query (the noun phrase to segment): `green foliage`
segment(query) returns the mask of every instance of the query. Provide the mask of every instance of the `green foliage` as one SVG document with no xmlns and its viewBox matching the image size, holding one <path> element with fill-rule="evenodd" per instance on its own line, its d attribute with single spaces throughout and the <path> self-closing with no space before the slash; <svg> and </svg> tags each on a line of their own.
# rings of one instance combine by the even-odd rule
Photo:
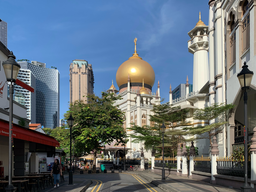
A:
<svg viewBox="0 0 256 192">
<path fill-rule="evenodd" d="M 148 150 L 153 148 L 158 150 L 159 154 L 156 154 L 156 157 L 160 155 L 162 139 L 162 133 L 160 129 L 163 123 L 165 123 L 166 128 L 171 128 L 168 130 L 166 129 L 164 136 L 165 148 L 168 148 L 168 150 L 165 149 L 165 156 L 167 153 L 168 157 L 171 152 L 172 156 L 176 151 L 178 142 L 180 142 L 182 138 L 182 134 L 184 135 L 185 131 L 175 129 L 179 126 L 183 126 L 187 124 L 186 120 L 188 112 L 188 110 L 177 107 L 172 107 L 167 103 L 158 105 L 154 105 L 152 111 L 154 115 L 150 115 L 150 121 L 155 123 L 152 127 L 147 125 L 141 127 L 134 124 L 129 128 L 131 130 L 135 133 L 130 136 L 133 138 L 133 142 L 144 142 L 145 149 Z"/>
<path fill-rule="evenodd" d="M 63 151 L 67 154 L 71 153 L 70 152 L 70 130 L 63 127 L 57 127 L 55 128 L 50 131 L 48 130 L 50 132 L 50 136 L 54 137 L 60 144 L 60 147 L 57 148 L 64 150 Z M 43 128 L 46 129 L 50 129 L 48 128 Z M 77 152 L 75 151 L 74 151 L 75 153 Z"/>
<path fill-rule="evenodd" d="M 120 109 L 118 109 L 118 106 L 114 106 L 115 101 L 117 101 L 121 97 L 116 97 L 112 94 L 108 94 L 103 92 L 101 98 L 97 96 L 93 95 L 89 95 L 87 103 L 77 101 L 70 106 L 70 110 L 65 116 L 67 119 L 71 113 L 74 120 L 74 125 L 72 129 L 72 132 L 75 144 L 75 148 L 79 154 L 94 152 L 95 157 L 97 152 L 104 144 L 109 144 L 114 141 L 118 144 L 126 142 L 126 133 L 123 127 L 124 115 Z"/>
<path fill-rule="evenodd" d="M 70 130 L 63 127 L 57 127 L 53 129 L 49 128 L 43 128 L 44 133 L 55 138 L 60 144 L 60 147 L 59 145 L 58 149 L 62 149 L 66 154 L 69 154 L 70 152 Z"/>
<path fill-rule="evenodd" d="M 232 155 L 231 155 L 233 160 L 239 162 L 243 162 L 244 160 L 244 146 L 240 146 L 238 147 L 234 147 Z M 250 156 L 250 143 L 248 146 L 248 152 L 247 150 L 248 156 L 249 158 Z M 243 163 L 242 164 L 243 166 Z"/>
<path fill-rule="evenodd" d="M 225 124 L 227 124 L 227 118 L 234 106 L 231 104 L 214 104 L 214 105 L 207 107 L 203 109 L 198 109 L 193 113 L 194 120 L 197 120 L 204 121 L 206 125 L 204 126 L 190 127 L 186 127 L 182 129 L 188 132 L 187 133 L 187 134 L 192 135 L 200 135 L 200 137 L 195 138 L 198 139 L 209 139 L 210 141 L 211 146 L 212 144 L 211 139 L 212 137 L 217 135 L 222 132 L 223 129 Z M 207 135 L 202 135 L 207 132 Z M 194 137 L 192 140 L 195 139 Z"/>
<path fill-rule="evenodd" d="M 42 128 L 45 133 L 45 134 L 50 135 L 51 135 L 51 133 L 53 129 L 49 128 Z"/>
<path fill-rule="evenodd" d="M 25 127 L 26 126 L 26 122 L 24 118 L 22 118 L 18 121 L 18 125 L 22 127 Z"/>
</svg>

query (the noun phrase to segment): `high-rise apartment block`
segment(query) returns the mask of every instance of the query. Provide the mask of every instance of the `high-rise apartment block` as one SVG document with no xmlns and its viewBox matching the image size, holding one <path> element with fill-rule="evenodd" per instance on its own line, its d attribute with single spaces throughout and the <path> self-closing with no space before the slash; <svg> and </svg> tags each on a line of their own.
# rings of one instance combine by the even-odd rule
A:
<svg viewBox="0 0 256 192">
<path fill-rule="evenodd" d="M 94 77 L 93 72 L 92 65 L 90 64 L 85 60 L 73 60 L 73 61 L 70 65 L 70 103 L 74 103 L 76 101 L 84 101 L 86 104 L 87 100 L 87 95 L 92 94 L 93 94 L 94 84 Z"/>
<path fill-rule="evenodd" d="M 0 40 L 7 48 L 7 23 L 0 19 Z"/>
<path fill-rule="evenodd" d="M 31 122 L 32 123 L 36 123 L 36 92 L 32 93 L 18 85 L 15 85 L 14 90 L 14 100 L 23 105 L 26 106 L 27 110 L 27 120 L 28 118 Z M 20 61 L 22 62 L 17 62 L 21 65 L 21 69 L 19 70 L 18 79 L 35 89 L 36 87 L 36 81 L 35 77 L 31 71 L 26 67 L 27 65 L 27 61 Z"/>
</svg>

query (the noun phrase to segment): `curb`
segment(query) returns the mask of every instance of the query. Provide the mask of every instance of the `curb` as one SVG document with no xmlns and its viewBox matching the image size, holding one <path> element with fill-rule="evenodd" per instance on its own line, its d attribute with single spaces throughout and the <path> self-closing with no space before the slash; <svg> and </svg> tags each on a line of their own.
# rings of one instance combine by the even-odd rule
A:
<svg viewBox="0 0 256 192">
<path fill-rule="evenodd" d="M 86 185 L 84 187 L 80 192 L 85 192 L 89 187 L 92 183 L 92 181 L 90 180 L 88 181 L 87 181 Z"/>
</svg>

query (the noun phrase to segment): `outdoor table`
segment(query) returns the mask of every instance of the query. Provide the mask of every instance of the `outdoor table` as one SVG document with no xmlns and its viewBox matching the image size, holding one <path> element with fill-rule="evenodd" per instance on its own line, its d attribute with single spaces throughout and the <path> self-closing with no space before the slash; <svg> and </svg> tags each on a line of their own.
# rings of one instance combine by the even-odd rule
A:
<svg viewBox="0 0 256 192">
<path fill-rule="evenodd" d="M 28 182 L 30 180 L 14 180 L 13 179 L 12 184 L 17 184 L 18 188 L 18 192 L 21 192 L 21 184 L 24 183 Z M 8 181 L 4 180 L 0 180 L 0 184 L 8 184 Z"/>
<path fill-rule="evenodd" d="M 16 179 L 30 179 L 28 180 L 32 179 L 36 179 L 37 187 L 38 190 L 40 188 L 39 183 L 39 179 L 43 177 L 43 176 L 38 175 L 36 176 L 14 176 L 11 178 Z"/>
</svg>

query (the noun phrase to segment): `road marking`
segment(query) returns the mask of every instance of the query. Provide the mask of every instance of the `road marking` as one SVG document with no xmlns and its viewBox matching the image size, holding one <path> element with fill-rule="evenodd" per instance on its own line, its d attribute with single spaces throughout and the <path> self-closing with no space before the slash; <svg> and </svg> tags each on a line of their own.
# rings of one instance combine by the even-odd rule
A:
<svg viewBox="0 0 256 192">
<path fill-rule="evenodd" d="M 98 192 L 100 189 L 102 185 L 102 181 L 99 180 L 101 183 L 98 188 L 96 192 Z"/>
<path fill-rule="evenodd" d="M 101 180 L 93 180 L 94 182 L 96 182 L 95 186 L 93 187 L 93 189 L 90 191 L 93 192 L 96 189 L 96 192 L 98 192 L 100 189 L 102 185 L 102 181 Z M 101 184 L 99 185 L 99 183 Z M 98 187 L 98 188 L 97 187 Z M 97 189 L 96 189 L 97 188 Z"/>
<path fill-rule="evenodd" d="M 143 185 L 151 192 L 153 192 L 150 190 L 156 191 L 154 192 L 158 192 L 157 191 L 144 181 L 138 176 L 134 174 L 128 173 L 124 173 L 122 174 L 127 174 L 132 176 Z"/>
</svg>

